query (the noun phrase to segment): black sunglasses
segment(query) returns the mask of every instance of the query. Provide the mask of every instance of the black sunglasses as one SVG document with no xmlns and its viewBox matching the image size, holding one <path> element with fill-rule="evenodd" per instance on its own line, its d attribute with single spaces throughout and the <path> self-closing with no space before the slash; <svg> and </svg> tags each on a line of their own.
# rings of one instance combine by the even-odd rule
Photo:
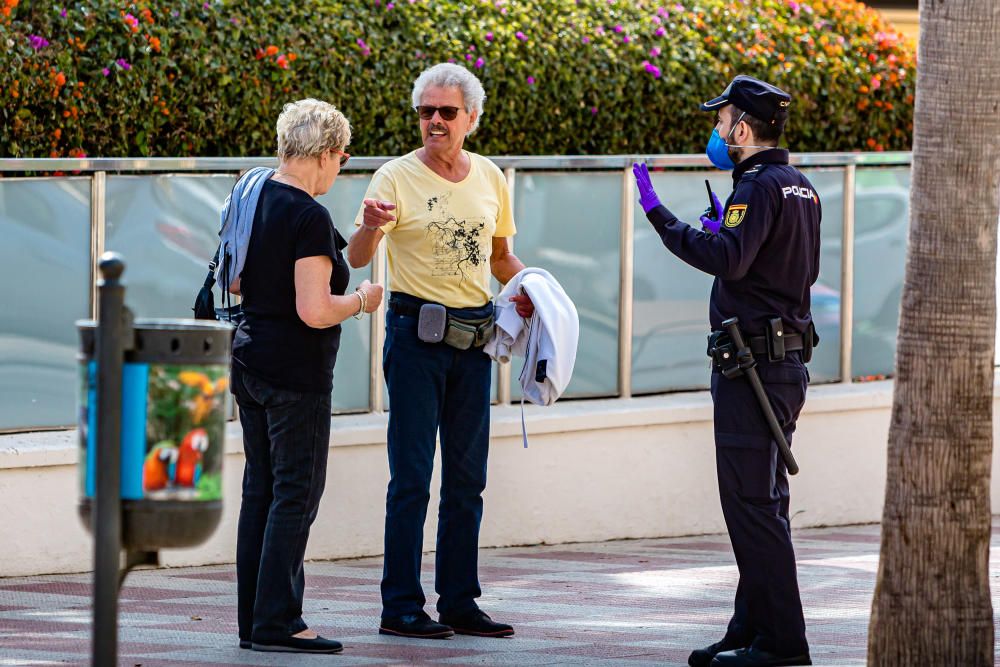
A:
<svg viewBox="0 0 1000 667">
<path fill-rule="evenodd" d="M 341 168 L 347 163 L 351 156 L 351 155 L 343 151 L 339 151 L 335 149 L 330 149 L 329 148 L 330 152 L 339 154 L 339 163 Z"/>
<path fill-rule="evenodd" d="M 422 105 L 414 107 L 422 120 L 431 120 L 437 111 L 443 120 L 449 121 L 454 120 L 457 116 L 459 108 L 452 106 L 446 106 L 438 107 L 426 105 Z"/>
</svg>

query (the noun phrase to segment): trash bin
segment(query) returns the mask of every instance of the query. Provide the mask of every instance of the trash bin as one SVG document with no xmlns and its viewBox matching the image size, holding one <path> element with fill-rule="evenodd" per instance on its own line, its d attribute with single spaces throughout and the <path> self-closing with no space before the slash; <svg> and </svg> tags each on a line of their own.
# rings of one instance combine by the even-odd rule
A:
<svg viewBox="0 0 1000 667">
<path fill-rule="evenodd" d="M 222 513 L 222 462 L 224 455 L 225 422 L 229 411 L 228 380 L 232 327 L 227 324 L 197 320 L 137 319 L 134 324 L 134 345 L 124 353 L 121 411 L 121 463 L 122 545 L 125 549 L 151 551 L 163 548 L 189 547 L 202 543 L 214 532 Z M 96 422 L 98 412 L 96 404 L 97 364 L 95 358 L 96 322 L 88 320 L 77 322 L 81 342 L 79 402 L 80 492 L 79 515 L 90 532 L 97 465 Z"/>
</svg>

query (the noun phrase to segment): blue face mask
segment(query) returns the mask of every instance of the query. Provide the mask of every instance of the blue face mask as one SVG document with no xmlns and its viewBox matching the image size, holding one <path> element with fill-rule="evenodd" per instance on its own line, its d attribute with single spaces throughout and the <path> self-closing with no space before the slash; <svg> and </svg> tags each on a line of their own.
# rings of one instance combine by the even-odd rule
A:
<svg viewBox="0 0 1000 667">
<path fill-rule="evenodd" d="M 729 155 L 729 147 L 726 141 L 722 138 L 717 129 L 713 129 L 712 133 L 706 148 L 706 154 L 713 165 L 721 170 L 730 170 L 734 169 L 735 165 Z"/>
</svg>

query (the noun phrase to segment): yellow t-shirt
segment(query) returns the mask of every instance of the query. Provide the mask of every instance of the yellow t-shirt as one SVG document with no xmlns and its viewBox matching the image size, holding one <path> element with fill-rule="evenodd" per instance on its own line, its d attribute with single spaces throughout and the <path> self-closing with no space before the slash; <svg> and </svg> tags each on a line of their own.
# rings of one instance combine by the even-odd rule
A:
<svg viewBox="0 0 1000 667">
<path fill-rule="evenodd" d="M 396 221 L 381 228 L 387 237 L 388 266 L 391 289 L 454 308 L 483 306 L 490 298 L 490 261 L 493 237 L 511 237 L 516 233 L 507 183 L 501 170 L 487 158 L 466 151 L 471 163 L 469 174 L 459 183 L 450 182 L 433 171 L 413 152 L 384 164 L 375 174 L 364 197 L 394 202 Z M 354 221 L 356 226 L 361 225 L 364 209 L 363 205 Z"/>
</svg>

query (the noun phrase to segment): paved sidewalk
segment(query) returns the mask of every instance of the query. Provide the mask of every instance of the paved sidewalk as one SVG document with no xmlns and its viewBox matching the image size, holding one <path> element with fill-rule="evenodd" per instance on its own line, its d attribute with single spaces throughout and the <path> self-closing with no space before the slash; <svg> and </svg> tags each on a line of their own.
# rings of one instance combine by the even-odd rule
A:
<svg viewBox="0 0 1000 667">
<path fill-rule="evenodd" d="M 234 567 L 224 566 L 139 571 L 130 575 L 121 596 L 120 665 L 219 665 L 545 665 L 562 664 L 624 666 L 685 664 L 689 650 L 718 640 L 728 618 L 737 575 L 725 535 L 485 550 L 481 551 L 482 606 L 496 618 L 516 625 L 517 637 L 505 639 L 408 640 L 377 635 L 381 558 L 308 563 L 305 619 L 322 634 L 343 641 L 346 651 L 334 657 L 259 653 L 237 648 Z M 799 530 L 795 537 L 803 599 L 814 664 L 822 665 L 864 665 L 868 621 L 879 548 L 878 525 Z M 86 664 L 89 656 L 90 575 L 63 575 L 0 580 L 0 665 Z M 990 569 L 995 607 L 1000 603 L 1000 520 L 995 518 Z M 425 558 L 425 573 L 431 572 L 433 558 Z M 426 590 L 433 590 L 432 578 L 425 577 Z M 427 608 L 433 611 L 433 594 Z"/>
</svg>

